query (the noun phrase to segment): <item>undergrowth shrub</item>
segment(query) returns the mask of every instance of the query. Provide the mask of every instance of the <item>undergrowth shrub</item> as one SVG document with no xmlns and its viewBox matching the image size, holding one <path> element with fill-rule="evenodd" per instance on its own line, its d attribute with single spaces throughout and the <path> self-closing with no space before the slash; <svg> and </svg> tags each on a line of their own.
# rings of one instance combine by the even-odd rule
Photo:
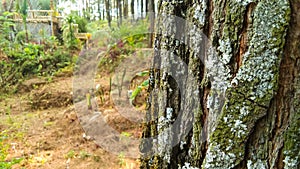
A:
<svg viewBox="0 0 300 169">
<path fill-rule="evenodd" d="M 6 51 L 7 59 L 5 60 L 0 60 L 0 86 L 4 91 L 11 90 L 11 87 L 18 84 L 23 80 L 32 76 L 52 76 L 60 69 L 69 65 L 73 62 L 72 58 L 74 57 L 70 53 L 70 51 L 66 50 L 62 47 L 58 47 L 54 50 L 44 51 L 44 46 L 35 44 L 28 44 L 21 46 L 15 45 L 19 47 L 12 50 Z"/>
</svg>

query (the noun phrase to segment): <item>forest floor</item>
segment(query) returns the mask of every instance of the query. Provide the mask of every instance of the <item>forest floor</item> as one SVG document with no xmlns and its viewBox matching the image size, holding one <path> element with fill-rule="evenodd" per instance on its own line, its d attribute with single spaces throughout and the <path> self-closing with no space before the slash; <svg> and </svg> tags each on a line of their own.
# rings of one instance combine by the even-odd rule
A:
<svg viewBox="0 0 300 169">
<path fill-rule="evenodd" d="M 86 168 L 93 169 L 116 169 L 120 168 L 129 169 L 133 169 L 138 168 L 139 164 L 138 159 L 125 157 L 122 153 L 116 154 L 107 151 L 86 136 L 85 132 L 82 127 L 77 113 L 73 104 L 73 78 L 71 74 L 51 79 L 41 78 L 36 78 L 30 79 L 22 83 L 17 94 L 0 96 L 0 129 L 3 142 L 7 147 L 8 154 L 5 161 L 21 158 L 22 160 L 20 163 L 13 165 L 13 168 L 20 168 L 33 169 L 37 168 L 48 169 L 82 169 Z M 98 99 L 99 110 L 105 115 L 108 121 L 107 123 L 117 130 L 122 129 L 122 132 L 129 133 L 128 137 L 140 138 L 141 134 L 141 125 L 137 125 L 127 119 L 118 117 L 119 115 L 112 100 L 110 94 L 109 90 L 111 86 L 107 72 L 99 72 L 95 79 L 96 84 L 100 84 L 103 90 L 102 97 L 104 98 L 100 104 L 100 99 Z"/>
</svg>

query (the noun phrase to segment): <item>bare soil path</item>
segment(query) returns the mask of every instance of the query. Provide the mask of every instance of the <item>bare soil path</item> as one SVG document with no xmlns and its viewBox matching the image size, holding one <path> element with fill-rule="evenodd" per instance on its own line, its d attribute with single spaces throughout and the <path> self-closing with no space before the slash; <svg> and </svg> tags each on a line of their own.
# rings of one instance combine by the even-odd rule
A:
<svg viewBox="0 0 300 169">
<path fill-rule="evenodd" d="M 59 77 L 50 82 L 39 79 L 32 79 L 24 83 L 22 87 L 23 93 L 10 96 L 2 96 L 0 99 L 0 127 L 1 135 L 5 135 L 8 137 L 3 141 L 8 147 L 9 154 L 5 160 L 9 161 L 14 158 L 23 158 L 22 162 L 13 166 L 15 168 L 38 169 L 36 168 L 49 169 L 111 169 L 126 168 L 131 169 L 138 168 L 138 162 L 134 159 L 130 159 L 126 158 L 121 155 L 115 155 L 105 151 L 91 140 L 84 137 L 84 132 L 80 124 L 72 102 L 72 77 Z M 110 113 L 109 119 L 111 124 L 118 124 L 123 122 L 114 117 L 114 113 Z M 107 109 L 114 110 L 110 102 L 106 102 L 102 110 L 103 112 Z M 137 131 L 129 126 L 126 127 L 133 131 Z M 103 88 L 107 88 L 106 83 Z"/>
</svg>

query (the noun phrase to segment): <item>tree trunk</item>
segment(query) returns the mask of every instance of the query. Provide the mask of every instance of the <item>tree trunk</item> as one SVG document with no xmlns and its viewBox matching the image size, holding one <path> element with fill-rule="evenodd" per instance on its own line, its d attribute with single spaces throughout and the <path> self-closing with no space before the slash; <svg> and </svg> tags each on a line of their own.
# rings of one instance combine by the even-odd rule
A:
<svg viewBox="0 0 300 169">
<path fill-rule="evenodd" d="M 153 45 L 153 43 L 154 33 L 153 35 L 154 29 L 155 14 L 154 7 L 154 0 L 148 0 L 148 7 L 149 11 L 147 11 L 148 17 L 149 15 L 150 26 L 149 30 L 150 34 L 149 32 L 148 46 L 150 49 Z"/>
<path fill-rule="evenodd" d="M 110 1 L 109 0 L 105 0 L 106 15 L 106 16 L 108 23 L 109 27 L 111 27 L 111 20 L 110 9 L 110 5 L 109 7 Z"/>
<path fill-rule="evenodd" d="M 143 18 L 144 6 L 144 0 L 141 0 L 141 4 L 140 8 L 141 12 L 141 18 Z"/>
<path fill-rule="evenodd" d="M 128 17 L 128 0 L 123 0 L 123 15 L 126 20 Z"/>
<path fill-rule="evenodd" d="M 101 4 L 100 0 L 97 0 L 97 11 L 99 15 L 99 20 L 102 20 L 102 15 L 101 6 L 100 8 Z"/>
<path fill-rule="evenodd" d="M 134 19 L 134 13 L 135 15 L 134 6 L 134 1 L 136 0 L 131 0 L 131 4 L 130 5 L 132 18 Z"/>
<path fill-rule="evenodd" d="M 147 16 L 148 11 L 149 13 L 149 7 L 148 9 L 149 5 L 149 0 L 145 0 L 145 5 L 146 3 L 145 7 L 146 15 Z"/>
<path fill-rule="evenodd" d="M 122 16 L 123 18 L 122 11 L 122 5 L 121 0 L 117 0 L 117 4 L 118 14 L 118 26 L 122 25 Z"/>
<path fill-rule="evenodd" d="M 144 124 L 143 137 L 140 148 L 142 154 L 141 161 L 141 168 L 191 168 L 214 169 L 267 169 L 300 168 L 300 156 L 299 152 L 300 144 L 300 73 L 300 0 L 251 0 L 247 1 L 231 0 L 184 0 L 186 1 L 159 2 L 159 16 L 156 20 L 156 35 L 153 65 L 151 70 L 150 79 L 148 109 Z"/>
</svg>

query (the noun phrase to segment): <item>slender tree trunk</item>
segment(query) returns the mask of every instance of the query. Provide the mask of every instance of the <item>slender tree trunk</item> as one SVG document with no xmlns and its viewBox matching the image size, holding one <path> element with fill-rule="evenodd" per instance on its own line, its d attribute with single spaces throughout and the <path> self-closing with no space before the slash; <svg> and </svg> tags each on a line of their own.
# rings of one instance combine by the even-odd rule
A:
<svg viewBox="0 0 300 169">
<path fill-rule="evenodd" d="M 118 14 L 118 26 L 122 25 L 122 16 L 123 18 L 122 13 L 122 4 L 121 0 L 117 0 L 117 4 Z"/>
<path fill-rule="evenodd" d="M 128 0 L 123 0 L 123 10 L 124 8 L 123 12 L 124 18 L 127 19 L 128 17 Z"/>
<path fill-rule="evenodd" d="M 141 7 L 140 11 L 141 9 L 141 18 L 143 18 L 144 8 L 144 0 L 141 0 L 141 4 L 140 9 Z"/>
<path fill-rule="evenodd" d="M 102 19 L 105 20 L 105 12 L 106 12 L 105 8 L 102 8 Z"/>
<path fill-rule="evenodd" d="M 105 0 L 106 15 L 106 16 L 108 23 L 109 27 L 111 27 L 111 20 L 110 9 L 110 5 L 109 7 L 110 1 L 109 0 Z"/>
<path fill-rule="evenodd" d="M 146 15 L 147 17 L 147 13 L 149 12 L 149 0 L 145 0 L 146 5 L 145 6 Z"/>
<path fill-rule="evenodd" d="M 160 2 L 159 9 L 159 16 L 156 21 L 156 34 L 154 58 L 150 78 L 150 88 L 149 107 L 144 124 L 143 138 L 140 147 L 142 153 L 141 162 L 141 168 L 191 168 L 214 169 L 293 169 L 300 168 L 300 157 L 299 153 L 300 139 L 300 45 L 300 0 L 260 0 L 245 1 L 229 0 L 186 0 L 173 2 Z M 168 17 L 170 15 L 178 17 Z"/>
<path fill-rule="evenodd" d="M 149 32 L 148 47 L 150 47 L 151 48 L 153 44 L 153 40 L 154 36 L 153 31 L 154 33 L 154 23 L 155 19 L 154 6 L 154 0 L 148 0 L 149 4 L 148 2 L 149 9 L 148 7 L 149 11 L 147 11 L 149 17 L 150 25 L 149 31 L 150 33 Z"/>
<path fill-rule="evenodd" d="M 134 19 L 135 10 L 134 9 L 134 1 L 136 0 L 131 0 L 131 5 L 130 3 L 131 8 L 130 6 L 131 10 L 131 14 L 133 19 Z"/>
<path fill-rule="evenodd" d="M 99 16 L 99 20 L 102 20 L 102 12 L 100 8 L 101 2 L 100 0 L 97 0 L 97 9 Z"/>
</svg>

